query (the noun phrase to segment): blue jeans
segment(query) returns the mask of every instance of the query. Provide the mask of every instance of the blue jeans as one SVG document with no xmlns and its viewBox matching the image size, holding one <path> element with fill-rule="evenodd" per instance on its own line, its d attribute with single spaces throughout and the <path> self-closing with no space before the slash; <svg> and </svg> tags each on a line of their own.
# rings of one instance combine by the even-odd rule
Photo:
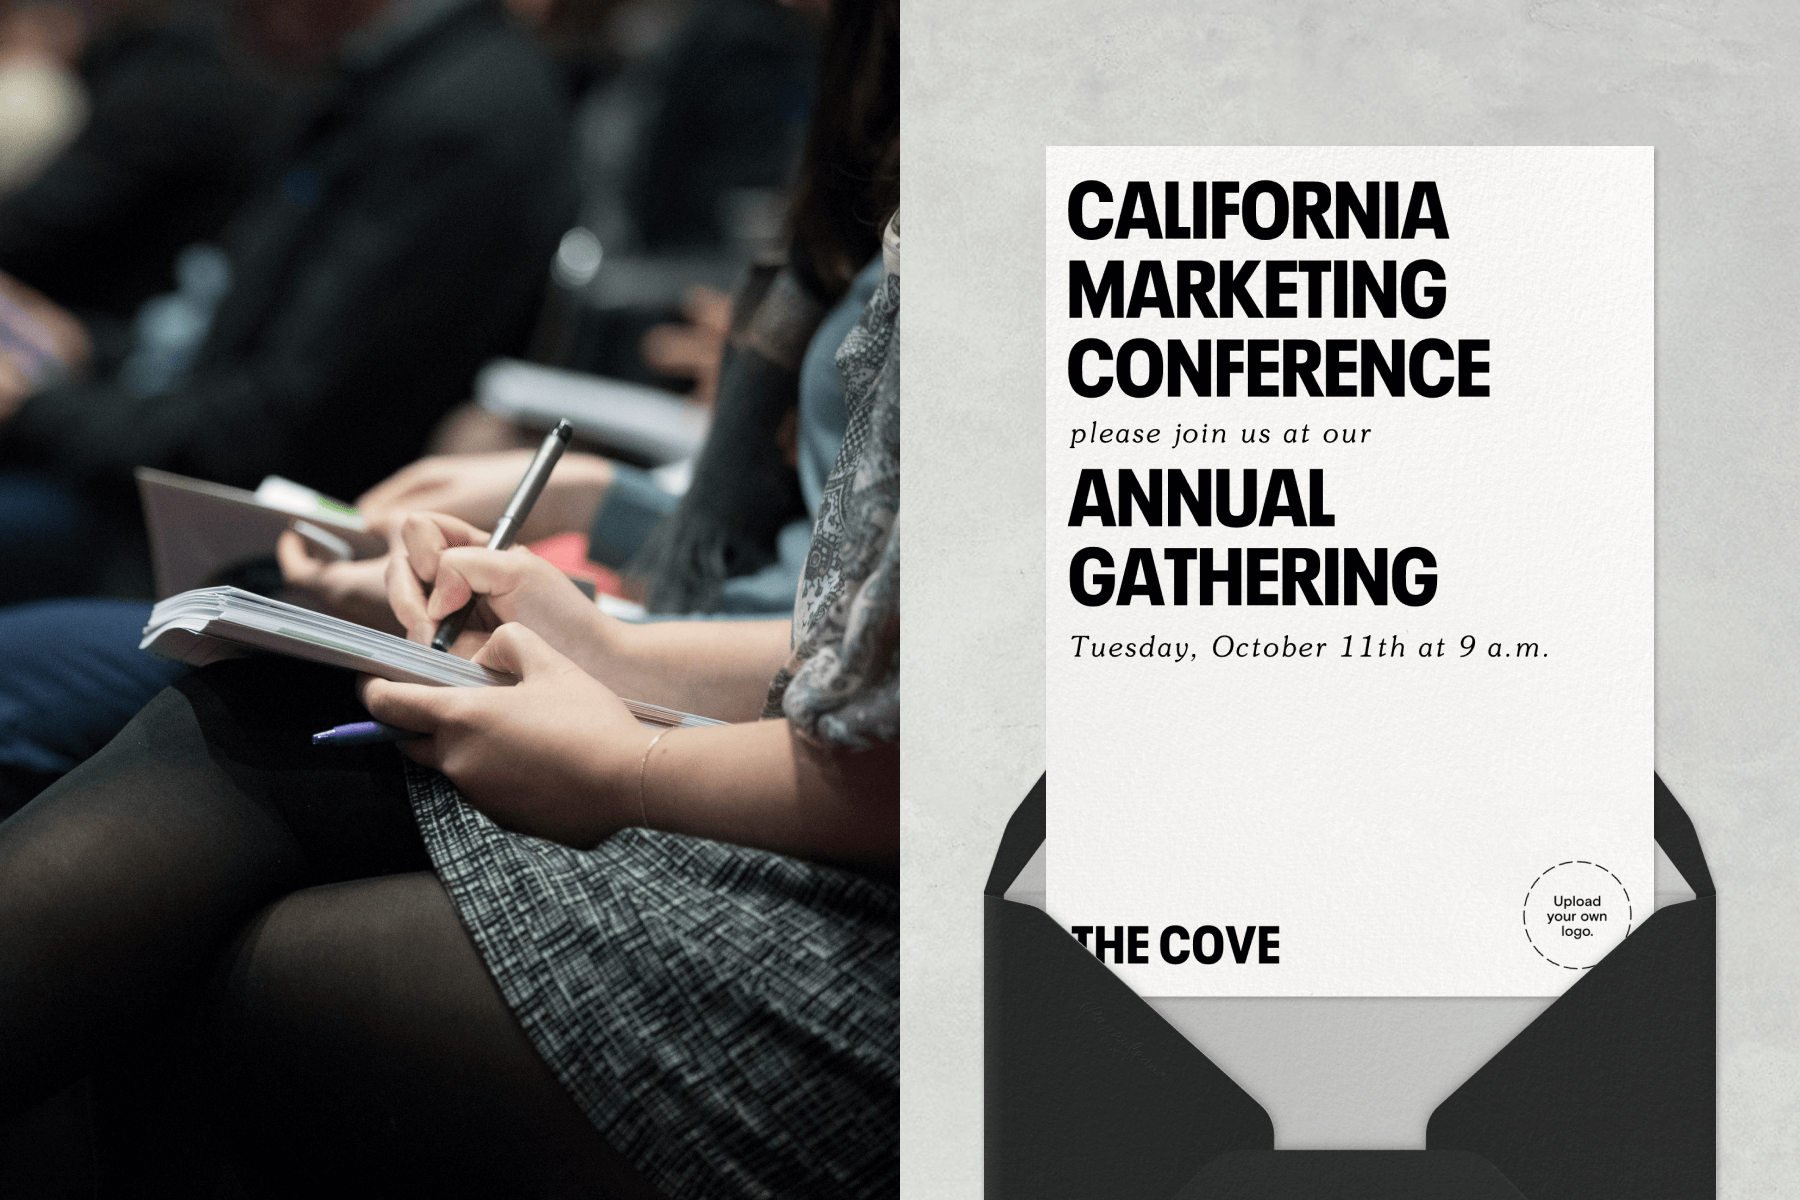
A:
<svg viewBox="0 0 1800 1200">
<path fill-rule="evenodd" d="M 100 573 L 102 552 L 95 548 L 101 525 L 88 501 L 47 473 L 18 469 L 0 470 L 0 605 L 50 597 L 89 594 Z"/>
<path fill-rule="evenodd" d="M 136 649 L 152 606 L 148 602 L 96 599 L 44 601 L 0 610 L 0 737 L 0 817 L 5 815 L 106 744 L 153 697 L 188 668 Z"/>
</svg>

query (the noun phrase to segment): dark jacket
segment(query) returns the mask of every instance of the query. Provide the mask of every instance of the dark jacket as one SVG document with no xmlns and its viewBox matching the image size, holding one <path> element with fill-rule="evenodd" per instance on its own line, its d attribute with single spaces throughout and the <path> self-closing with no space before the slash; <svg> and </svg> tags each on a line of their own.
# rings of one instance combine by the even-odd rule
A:
<svg viewBox="0 0 1800 1200">
<path fill-rule="evenodd" d="M 186 381 L 159 396 L 135 397 L 116 383 L 67 384 L 36 395 L 0 431 L 0 459 L 49 467 L 96 495 L 129 496 L 131 467 L 142 464 L 247 487 L 271 471 L 351 499 L 417 455 L 435 420 L 470 393 L 472 375 L 486 358 L 521 347 L 540 299 L 550 257 L 573 212 L 563 89 L 549 64 L 507 26 L 496 3 L 487 0 L 452 13 L 369 69 L 344 72 L 276 183 L 234 219 L 224 238 L 235 278 Z"/>
<path fill-rule="evenodd" d="M 788 185 L 805 135 L 816 48 L 807 20 L 769 0 L 700 0 L 670 47 L 644 73 L 656 76 L 655 99 L 626 178 L 625 192 L 644 251 L 657 251 L 730 242 L 732 231 L 723 227 L 722 198 L 733 188 L 775 189 Z"/>
<path fill-rule="evenodd" d="M 0 202 L 0 267 L 85 318 L 125 324 L 148 297 L 174 288 L 175 253 L 192 242 L 215 239 L 229 216 L 246 201 L 265 172 L 274 108 L 271 93 L 226 63 L 217 30 L 197 19 L 165 24 L 125 23 L 99 36 L 80 61 L 80 76 L 90 98 L 90 118 L 74 142 L 23 189 Z"/>
</svg>

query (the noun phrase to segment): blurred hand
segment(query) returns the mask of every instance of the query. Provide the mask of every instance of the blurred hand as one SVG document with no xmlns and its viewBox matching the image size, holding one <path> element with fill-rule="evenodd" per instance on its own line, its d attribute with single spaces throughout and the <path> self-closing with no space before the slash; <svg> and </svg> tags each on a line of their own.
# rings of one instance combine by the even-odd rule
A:
<svg viewBox="0 0 1800 1200">
<path fill-rule="evenodd" d="M 446 774 L 474 806 L 506 828 L 585 849 L 616 830 L 638 822 L 637 767 L 655 733 L 638 724 L 615 695 L 527 628 L 512 622 L 501 626 L 474 657 L 476 663 L 520 677 L 516 687 L 429 687 L 364 677 L 360 688 L 364 705 L 380 721 L 430 736 L 401 745 L 407 755 Z"/>
<path fill-rule="evenodd" d="M 318 610 L 368 627 L 403 636 L 406 631 L 393 612 L 388 601 L 386 582 L 387 559 L 379 558 L 351 561 L 336 561 L 315 557 L 309 543 L 292 530 L 283 533 L 277 543 L 277 557 L 287 589 L 301 593 Z"/>
<path fill-rule="evenodd" d="M 74 70 L 89 40 L 88 17 L 78 7 L 60 4 L 29 4 L 12 7 L 0 21 L 0 61 L 35 58 L 54 62 L 66 70 Z"/>
<path fill-rule="evenodd" d="M 357 499 L 357 506 L 371 526 L 390 525 L 407 512 L 428 511 L 450 515 L 479 527 L 491 528 L 498 520 L 535 453 L 535 448 L 479 454 L 431 456 L 408 465 Z M 519 540 L 528 542 L 565 532 L 586 532 L 614 475 L 610 461 L 588 453 L 567 453 L 559 462 L 519 534 Z"/>
<path fill-rule="evenodd" d="M 541 440 L 541 434 L 535 436 L 510 420 L 486 411 L 474 399 L 459 405 L 444 416 L 434 428 L 427 441 L 426 452 L 433 455 L 458 455 L 495 452 L 536 446 Z"/>
<path fill-rule="evenodd" d="M 36 389 L 36 384 L 26 370 L 10 352 L 0 352 L 0 423 L 7 421 Z"/>
<path fill-rule="evenodd" d="M 84 326 L 74 317 L 35 290 L 0 271 L 0 295 L 23 312 L 23 320 L 16 313 L 7 318 L 13 334 L 31 346 L 37 356 L 26 355 L 10 350 L 0 352 L 0 424 L 10 419 L 27 398 L 39 389 L 38 373 L 44 356 L 58 360 L 72 370 L 84 366 L 91 353 L 91 344 Z"/>
<path fill-rule="evenodd" d="M 77 318 L 35 289 L 0 271 L 0 294 L 17 305 L 36 323 L 45 339 L 43 349 L 52 354 L 70 369 L 76 370 L 86 365 L 92 353 L 91 340 L 84 326 Z"/>
<path fill-rule="evenodd" d="M 440 622 L 476 596 L 478 601 L 452 651 L 472 658 L 490 632 L 511 621 L 526 624 L 559 652 L 592 674 L 606 658 L 619 623 L 604 615 L 559 569 L 520 546 L 503 552 L 485 549 L 487 533 L 457 518 L 441 513 L 409 513 L 396 529 L 396 547 L 387 560 L 387 593 L 390 606 L 411 640 L 428 644 Z"/>
<path fill-rule="evenodd" d="M 715 398 L 721 360 L 730 324 L 732 303 L 729 296 L 701 285 L 688 288 L 683 308 L 686 325 L 667 324 L 654 327 L 645 334 L 640 350 L 646 364 L 664 375 L 694 378 L 690 399 L 710 407 Z"/>
</svg>

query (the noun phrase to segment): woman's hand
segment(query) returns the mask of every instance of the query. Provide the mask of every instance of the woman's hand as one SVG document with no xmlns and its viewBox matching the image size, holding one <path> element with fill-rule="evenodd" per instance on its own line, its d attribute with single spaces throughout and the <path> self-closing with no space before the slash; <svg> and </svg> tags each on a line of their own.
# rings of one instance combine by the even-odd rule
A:
<svg viewBox="0 0 1800 1200">
<path fill-rule="evenodd" d="M 0 351 L 0 424 L 9 420 L 18 409 L 35 391 L 37 386 L 29 371 L 11 351 Z"/>
<path fill-rule="evenodd" d="M 594 675 L 623 635 L 622 624 L 605 615 L 555 566 L 520 547 L 505 551 L 487 550 L 486 533 L 452 516 L 435 513 L 409 513 L 395 529 L 396 548 L 386 563 L 387 600 L 409 639 L 428 644 L 440 622 L 476 597 L 478 601 L 452 651 L 471 658 L 491 631 L 510 621 L 527 625 L 560 653 Z"/>
<path fill-rule="evenodd" d="M 385 557 L 350 561 L 332 561 L 313 557 L 307 548 L 308 543 L 298 534 L 290 530 L 283 533 L 277 543 L 277 557 L 284 583 L 289 590 L 302 593 L 321 611 L 381 631 L 403 635 L 406 631 L 396 618 L 388 601 L 386 581 L 387 563 Z"/>
<path fill-rule="evenodd" d="M 768 720 L 678 731 L 663 737 L 639 724 L 614 693 L 520 624 L 504 624 L 476 652 L 474 662 L 521 677 L 514 687 L 430 687 L 363 677 L 361 699 L 374 718 L 427 736 L 401 745 L 406 755 L 447 775 L 472 804 L 505 828 L 586 849 L 625 826 L 639 825 L 893 874 L 898 862 L 898 747 L 888 746 L 851 756 L 824 753 L 796 736 L 786 721 Z"/>
<path fill-rule="evenodd" d="M 584 671 L 629 698 L 728 721 L 754 720 L 761 713 L 770 680 L 790 653 L 789 621 L 745 622 L 709 621 L 629 624 L 604 614 L 553 565 L 524 550 L 489 551 L 485 532 L 445 514 L 412 513 L 391 532 L 396 548 L 387 561 L 387 592 L 390 605 L 411 640 L 429 644 L 441 619 L 460 610 L 473 594 L 478 600 L 452 650 L 462 657 L 474 657 L 489 632 L 510 621 L 525 624 Z"/>
<path fill-rule="evenodd" d="M 486 453 L 432 456 L 413 462 L 370 490 L 356 502 L 369 525 L 395 522 L 408 511 L 431 511 L 450 515 L 480 527 L 491 528 L 499 519 L 533 457 L 536 449 Z M 602 457 L 583 453 L 568 453 L 558 463 L 520 533 L 521 540 L 534 541 L 563 532 L 586 532 L 613 477 L 612 463 Z"/>
<path fill-rule="evenodd" d="M 16 305 L 18 319 L 9 321 L 11 335 L 25 343 L 28 349 L 0 351 L 0 424 L 10 419 L 20 406 L 43 385 L 42 374 L 47 361 L 53 359 L 72 370 L 80 370 L 91 356 L 91 343 L 85 327 L 79 320 L 35 290 L 0 271 L 0 297 Z"/>
<path fill-rule="evenodd" d="M 28 316 L 34 327 L 14 331 L 34 343 L 34 348 L 59 360 L 73 372 L 85 367 L 92 355 L 92 342 L 87 330 L 79 319 L 38 291 L 4 272 L 0 272 L 0 295 L 13 302 Z"/>
<path fill-rule="evenodd" d="M 638 770 L 655 732 L 640 725 L 614 694 L 524 626 L 510 622 L 499 627 L 474 656 L 477 663 L 521 677 L 515 687 L 429 687 L 364 677 L 361 699 L 376 719 L 429 736 L 401 745 L 413 760 L 440 770 L 454 782 L 473 805 L 505 828 L 586 849 L 623 826 L 640 823 Z"/>
</svg>

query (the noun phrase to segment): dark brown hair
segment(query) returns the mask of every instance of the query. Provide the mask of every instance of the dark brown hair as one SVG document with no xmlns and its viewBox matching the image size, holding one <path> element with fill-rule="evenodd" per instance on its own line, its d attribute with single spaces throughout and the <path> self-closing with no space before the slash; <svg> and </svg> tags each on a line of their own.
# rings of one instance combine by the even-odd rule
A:
<svg viewBox="0 0 1800 1200">
<path fill-rule="evenodd" d="M 842 295 L 855 273 L 879 250 L 882 227 L 898 205 L 900 137 L 899 92 L 899 0 L 835 0 L 823 40 L 819 80 L 804 155 L 791 212 L 793 235 L 791 261 L 798 278 L 821 300 L 832 301 Z"/>
</svg>

